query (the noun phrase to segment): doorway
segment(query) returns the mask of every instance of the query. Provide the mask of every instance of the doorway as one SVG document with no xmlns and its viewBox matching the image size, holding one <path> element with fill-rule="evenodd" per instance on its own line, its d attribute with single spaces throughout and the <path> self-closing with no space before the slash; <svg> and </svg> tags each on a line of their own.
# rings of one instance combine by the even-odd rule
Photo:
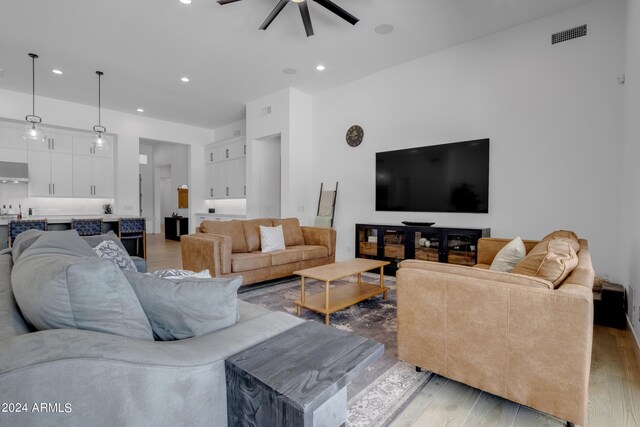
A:
<svg viewBox="0 0 640 427">
<path fill-rule="evenodd" d="M 147 233 L 163 233 L 164 218 L 174 214 L 190 217 L 190 208 L 178 209 L 178 187 L 185 185 L 189 187 L 189 164 L 190 146 L 183 144 L 140 139 L 139 149 L 141 154 L 140 167 L 140 202 L 141 216 L 146 219 L 147 227 Z M 146 157 L 146 163 L 143 164 L 142 154 Z"/>
<path fill-rule="evenodd" d="M 258 187 L 256 192 L 259 196 L 259 206 L 258 210 L 260 218 L 280 218 L 281 214 L 281 138 L 279 134 L 278 135 L 256 140 L 252 147 L 255 158 L 260 160 L 257 163 L 256 172 L 258 176 Z"/>
</svg>

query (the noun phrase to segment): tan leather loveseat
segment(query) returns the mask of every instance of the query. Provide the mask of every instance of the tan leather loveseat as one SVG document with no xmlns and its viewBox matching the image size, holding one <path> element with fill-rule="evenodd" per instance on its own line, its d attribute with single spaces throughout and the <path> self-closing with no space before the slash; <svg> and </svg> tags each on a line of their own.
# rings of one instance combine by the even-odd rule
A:
<svg viewBox="0 0 640 427">
<path fill-rule="evenodd" d="M 203 221 L 195 234 L 181 237 L 181 244 L 183 268 L 194 271 L 209 270 L 213 277 L 243 276 L 243 285 L 289 276 L 297 270 L 335 262 L 336 233 L 334 229 L 300 226 L 297 217 L 287 219 L 264 219 L 221 221 Z M 261 253 L 260 226 L 269 227 L 282 225 L 286 249 L 278 251 L 265 253 Z"/>
<path fill-rule="evenodd" d="M 510 239 L 482 238 L 478 244 L 478 268 L 411 260 L 402 262 L 397 277 L 398 325 L 398 355 L 400 360 L 577 424 L 584 425 L 587 417 L 588 390 L 592 345 L 593 321 L 593 302 L 592 291 L 594 275 L 587 240 L 573 241 L 577 266 L 556 285 L 540 277 L 540 269 L 527 275 L 489 271 L 488 267 L 497 253 Z M 538 242 L 524 241 L 529 258 Z M 548 241 L 543 240 L 538 248 L 544 248 Z"/>
</svg>

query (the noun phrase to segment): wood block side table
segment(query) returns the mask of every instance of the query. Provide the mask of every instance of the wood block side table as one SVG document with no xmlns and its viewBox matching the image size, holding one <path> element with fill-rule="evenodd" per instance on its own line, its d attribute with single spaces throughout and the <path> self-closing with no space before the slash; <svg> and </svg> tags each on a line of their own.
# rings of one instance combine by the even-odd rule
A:
<svg viewBox="0 0 640 427">
<path fill-rule="evenodd" d="M 298 426 L 331 427 L 346 424 L 347 400 L 346 385 L 384 353 L 384 345 L 363 337 L 314 322 L 308 321 L 251 348 L 232 356 L 225 361 L 227 390 L 228 426 L 291 427 Z"/>
</svg>

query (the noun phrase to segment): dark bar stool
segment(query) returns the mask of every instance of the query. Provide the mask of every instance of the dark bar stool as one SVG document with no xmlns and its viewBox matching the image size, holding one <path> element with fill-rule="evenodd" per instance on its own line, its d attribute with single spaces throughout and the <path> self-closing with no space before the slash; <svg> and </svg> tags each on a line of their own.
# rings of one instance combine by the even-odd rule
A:
<svg viewBox="0 0 640 427">
<path fill-rule="evenodd" d="M 8 233 L 9 247 L 12 247 L 16 237 L 21 233 L 27 230 L 32 229 L 40 230 L 45 231 L 48 229 L 48 223 L 46 219 L 39 219 L 37 220 L 11 220 L 8 225 Z"/>
<path fill-rule="evenodd" d="M 84 219 L 80 219 L 72 218 L 71 223 L 71 228 L 76 230 L 80 236 L 88 236 L 101 235 L 102 233 L 103 222 L 101 218 Z"/>
<path fill-rule="evenodd" d="M 119 231 L 118 235 L 121 240 L 130 239 L 136 239 L 136 255 L 139 253 L 138 248 L 138 243 L 139 239 L 142 239 L 142 258 L 146 259 L 146 222 L 144 218 L 121 218 L 119 221 Z"/>
</svg>

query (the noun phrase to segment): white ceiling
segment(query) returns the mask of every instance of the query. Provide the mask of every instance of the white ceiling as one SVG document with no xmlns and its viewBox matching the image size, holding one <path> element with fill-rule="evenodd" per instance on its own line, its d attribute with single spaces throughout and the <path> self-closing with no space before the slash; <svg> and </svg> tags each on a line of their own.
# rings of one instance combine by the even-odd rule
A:
<svg viewBox="0 0 640 427">
<path fill-rule="evenodd" d="M 27 52 L 40 54 L 36 64 L 36 94 L 91 105 L 97 105 L 97 70 L 103 70 L 103 107 L 135 114 L 138 107 L 145 108 L 144 116 L 212 128 L 244 118 L 244 106 L 247 102 L 291 86 L 311 95 L 413 59 L 517 25 L 565 10 L 591 0 L 333 0 L 361 20 L 354 27 L 311 0 L 309 6 L 316 36 L 306 38 L 297 5 L 289 3 L 265 32 L 257 29 L 279 0 L 246 0 L 222 6 L 214 0 L 195 0 L 188 6 L 173 0 L 2 0 L 0 7 L 0 77 L 0 88 L 31 93 L 31 64 Z M 373 30 L 379 24 L 391 24 L 396 28 L 391 34 L 380 36 Z M 286 68 L 298 69 L 297 75 L 286 75 L 281 71 Z M 51 74 L 53 67 L 65 72 L 61 77 Z M 319 62 L 326 66 L 324 73 L 314 70 Z M 192 80 L 188 85 L 179 81 L 184 74 Z"/>
</svg>

